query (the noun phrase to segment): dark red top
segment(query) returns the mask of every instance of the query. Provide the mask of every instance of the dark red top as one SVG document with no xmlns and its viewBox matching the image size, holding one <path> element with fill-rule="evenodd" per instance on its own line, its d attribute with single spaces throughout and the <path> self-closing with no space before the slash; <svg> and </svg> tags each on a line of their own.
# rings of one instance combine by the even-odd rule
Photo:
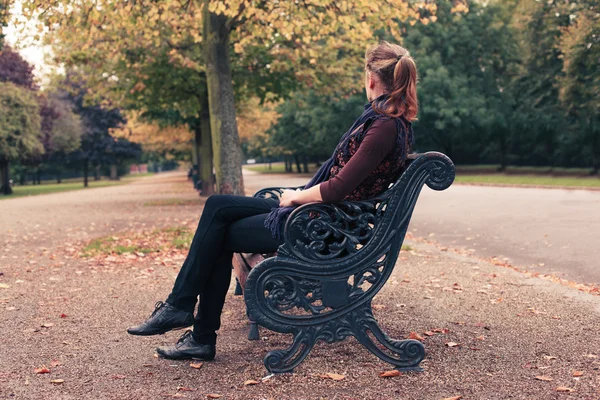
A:
<svg viewBox="0 0 600 400">
<path fill-rule="evenodd" d="M 348 144 L 349 150 L 346 156 L 340 150 L 336 155 L 335 163 L 330 172 L 330 179 L 320 184 L 320 191 L 324 203 L 335 203 L 344 200 L 354 201 L 363 200 L 374 197 L 386 190 L 397 177 L 404 163 L 406 156 L 406 150 L 404 145 L 404 140 L 398 141 L 397 137 L 396 122 L 392 119 L 377 119 L 369 127 L 362 141 L 358 144 L 356 137 L 362 126 L 357 129 L 352 133 Z"/>
</svg>

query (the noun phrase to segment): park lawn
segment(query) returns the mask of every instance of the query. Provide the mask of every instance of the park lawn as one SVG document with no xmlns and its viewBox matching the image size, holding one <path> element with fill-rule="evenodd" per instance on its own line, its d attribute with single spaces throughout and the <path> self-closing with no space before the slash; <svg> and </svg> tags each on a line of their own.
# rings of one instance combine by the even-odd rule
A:
<svg viewBox="0 0 600 400">
<path fill-rule="evenodd" d="M 284 162 L 275 162 L 271 164 L 271 169 L 269 169 L 268 164 L 244 165 L 245 169 L 256 172 L 270 174 L 286 174 Z M 314 163 L 309 163 L 309 170 L 308 174 L 314 174 L 318 169 Z M 292 173 L 297 174 L 296 169 L 296 165 L 294 164 Z"/>
<path fill-rule="evenodd" d="M 559 176 L 543 175 L 542 171 L 548 171 L 547 167 L 542 168 L 528 167 L 522 171 L 529 171 L 534 170 L 540 174 L 525 173 L 519 174 L 519 167 L 512 168 L 509 174 L 497 173 L 493 173 L 497 166 L 473 166 L 473 169 L 478 168 L 489 169 L 491 173 L 469 173 L 469 168 L 460 167 L 455 181 L 458 183 L 473 184 L 508 185 L 512 185 L 560 187 L 565 187 L 600 188 L 600 178 L 596 177 L 576 176 Z M 285 174 L 285 167 L 283 163 L 272 163 L 272 168 L 268 169 L 268 164 L 250 165 L 244 165 L 245 169 L 261 173 Z M 564 172 L 581 173 L 589 170 L 564 169 L 559 172 Z M 316 171 L 314 164 L 309 164 L 311 174 Z"/>
<path fill-rule="evenodd" d="M 600 188 L 600 178 L 596 177 L 560 177 L 537 175 L 523 175 L 485 174 L 475 174 L 471 175 L 458 173 L 456 179 L 456 183 L 478 184 L 514 185 L 560 187 L 577 187 Z"/>
<path fill-rule="evenodd" d="M 83 186 L 83 182 L 67 182 L 69 183 L 53 184 L 31 185 L 13 187 L 13 193 L 7 196 L 3 195 L 0 195 L 0 200 L 21 197 L 31 196 L 61 192 L 85 189 Z M 115 181 L 101 180 L 99 181 L 89 181 L 89 188 L 112 186 L 127 183 L 122 181 Z"/>
</svg>

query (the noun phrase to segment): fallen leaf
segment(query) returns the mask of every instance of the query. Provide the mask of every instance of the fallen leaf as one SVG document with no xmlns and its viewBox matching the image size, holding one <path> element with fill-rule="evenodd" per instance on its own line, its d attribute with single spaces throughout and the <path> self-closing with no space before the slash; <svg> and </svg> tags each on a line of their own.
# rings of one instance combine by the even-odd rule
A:
<svg viewBox="0 0 600 400">
<path fill-rule="evenodd" d="M 194 388 L 182 387 L 177 387 L 177 391 L 195 391 L 198 390 Z"/>
<path fill-rule="evenodd" d="M 40 326 L 43 327 L 48 328 L 53 326 L 55 324 L 51 323 L 44 323 Z"/>
<path fill-rule="evenodd" d="M 381 373 L 380 372 L 380 377 L 384 377 L 384 378 L 401 376 L 402 374 L 400 371 L 396 370 L 391 370 L 389 371 L 385 371 Z"/>
<path fill-rule="evenodd" d="M 424 338 L 415 332 L 410 332 L 408 339 L 411 339 L 421 341 L 421 342 L 424 341 Z"/>
<path fill-rule="evenodd" d="M 542 381 L 552 381 L 553 379 L 551 377 L 545 376 L 536 376 L 535 379 Z"/>
<path fill-rule="evenodd" d="M 206 394 L 207 398 L 214 399 L 220 398 L 223 396 L 219 394 Z"/>
<path fill-rule="evenodd" d="M 196 369 L 201 369 L 203 365 L 203 363 L 190 363 L 190 367 Z"/>
<path fill-rule="evenodd" d="M 386 306 L 382 304 L 373 304 L 372 307 L 372 309 L 376 310 L 380 310 L 385 308 Z"/>
<path fill-rule="evenodd" d="M 176 398 L 183 398 L 186 396 L 180 393 L 175 393 L 177 394 L 164 394 L 163 396 L 167 397 Z"/>
<path fill-rule="evenodd" d="M 244 386 L 254 385 L 259 384 L 259 382 L 255 380 L 247 380 L 244 382 Z"/>
<path fill-rule="evenodd" d="M 45 366 L 41 367 L 43 368 L 38 368 L 34 369 L 34 373 L 39 374 L 44 374 L 52 372 Z"/>
<path fill-rule="evenodd" d="M 584 372 L 582 371 L 574 371 L 573 373 L 573 377 L 579 377 L 583 376 Z"/>
<path fill-rule="evenodd" d="M 64 380 L 62 379 L 54 379 L 56 380 L 51 380 L 50 383 L 56 384 L 60 384 L 64 383 Z"/>
<path fill-rule="evenodd" d="M 449 332 L 450 331 L 446 328 L 435 328 L 431 330 L 433 331 L 432 332 L 440 333 L 444 333 L 444 334 Z"/>
<path fill-rule="evenodd" d="M 424 332 L 424 335 L 428 336 L 432 336 L 436 334 L 435 333 L 431 331 L 428 331 Z"/>
<path fill-rule="evenodd" d="M 6 284 L 2 283 L 0 283 L 0 289 L 6 289 L 10 288 L 10 286 Z"/>
<path fill-rule="evenodd" d="M 326 379 L 331 379 L 337 381 L 339 381 L 345 379 L 345 376 L 340 374 L 330 373 L 326 373 L 324 374 L 320 374 L 319 377 Z"/>
<path fill-rule="evenodd" d="M 455 342 L 448 342 L 447 341 L 446 346 L 450 347 L 454 347 L 459 346 L 459 344 Z"/>
<path fill-rule="evenodd" d="M 557 359 L 557 357 L 553 356 L 545 355 L 543 356 L 547 361 L 548 359 L 548 361 Z"/>
<path fill-rule="evenodd" d="M 450 397 L 442 399 L 443 400 L 459 400 L 463 398 L 463 396 L 461 395 L 458 396 Z"/>
<path fill-rule="evenodd" d="M 475 338 L 477 340 L 483 340 L 481 341 L 485 340 L 485 337 L 482 335 Z"/>
<path fill-rule="evenodd" d="M 566 387 L 557 387 L 555 390 L 558 392 L 573 392 L 574 390 L 574 389 Z"/>
</svg>

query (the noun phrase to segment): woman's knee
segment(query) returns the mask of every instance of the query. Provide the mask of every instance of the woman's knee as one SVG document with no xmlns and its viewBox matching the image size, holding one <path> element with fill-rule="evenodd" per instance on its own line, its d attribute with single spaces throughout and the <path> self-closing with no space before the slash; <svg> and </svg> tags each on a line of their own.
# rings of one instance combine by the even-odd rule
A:
<svg viewBox="0 0 600 400">
<path fill-rule="evenodd" d="M 212 194 L 214 195 L 209 196 L 205 203 L 204 210 L 210 210 L 211 212 L 215 212 L 219 210 L 219 209 L 223 207 L 230 206 L 232 203 L 234 195 Z"/>
</svg>

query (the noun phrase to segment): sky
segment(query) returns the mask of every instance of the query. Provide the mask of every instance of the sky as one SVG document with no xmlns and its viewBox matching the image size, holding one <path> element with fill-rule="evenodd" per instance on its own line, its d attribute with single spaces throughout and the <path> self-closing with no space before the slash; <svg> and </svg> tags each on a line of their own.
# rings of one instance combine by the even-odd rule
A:
<svg viewBox="0 0 600 400">
<path fill-rule="evenodd" d="M 34 73 L 38 81 L 42 86 L 53 69 L 44 59 L 52 54 L 49 46 L 42 46 L 40 41 L 36 41 L 32 38 L 38 33 L 35 27 L 35 23 L 27 21 L 22 17 L 21 8 L 21 0 L 16 0 L 10 11 L 11 18 L 7 26 L 2 30 L 5 35 L 5 42 L 21 54 L 24 59 L 34 66 Z"/>
</svg>

